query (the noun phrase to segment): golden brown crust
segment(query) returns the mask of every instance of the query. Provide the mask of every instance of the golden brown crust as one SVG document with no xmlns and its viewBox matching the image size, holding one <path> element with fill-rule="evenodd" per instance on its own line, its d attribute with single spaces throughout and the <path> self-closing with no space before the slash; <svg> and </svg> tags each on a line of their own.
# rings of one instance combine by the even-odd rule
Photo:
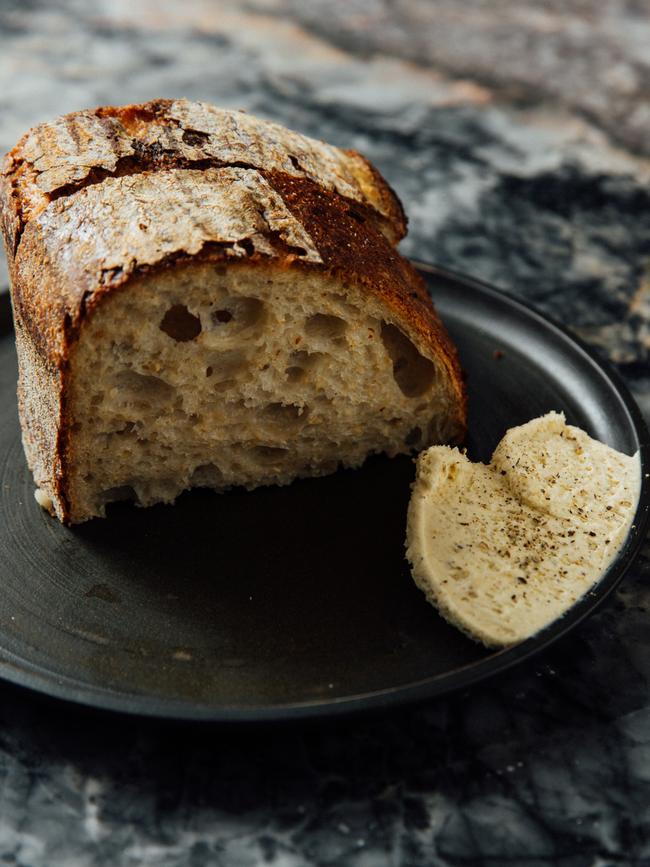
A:
<svg viewBox="0 0 650 867">
<path fill-rule="evenodd" d="M 374 167 L 356 151 L 340 149 L 239 111 L 219 109 L 208 104 L 183 100 L 156 100 L 145 104 L 80 111 L 37 126 L 27 133 L 5 159 L 1 174 L 11 193 L 2 197 L 10 202 L 4 227 L 9 246 L 14 250 L 25 225 L 40 214 L 51 201 L 108 178 L 167 168 L 197 168 L 237 166 L 307 178 L 356 202 L 370 214 L 394 244 L 406 233 L 406 220 L 399 200 Z"/>
</svg>

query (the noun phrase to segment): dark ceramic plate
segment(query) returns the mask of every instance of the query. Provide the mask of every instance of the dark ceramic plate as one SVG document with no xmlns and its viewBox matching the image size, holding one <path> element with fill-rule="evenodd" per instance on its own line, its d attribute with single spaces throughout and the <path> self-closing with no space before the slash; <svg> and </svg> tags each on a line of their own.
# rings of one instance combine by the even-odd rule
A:
<svg viewBox="0 0 650 867">
<path fill-rule="evenodd" d="M 505 430 L 550 410 L 564 410 L 568 420 L 627 454 L 642 450 L 644 486 L 635 525 L 617 559 L 592 592 L 541 634 L 512 649 L 493 653 L 473 643 L 443 621 L 414 586 L 403 553 L 406 508 L 414 469 L 411 459 L 373 458 L 360 470 L 249 493 L 196 491 L 182 496 L 176 506 L 140 510 L 128 505 L 114 506 L 109 517 L 69 530 L 38 508 L 21 448 L 15 401 L 15 359 L 7 296 L 0 299 L 0 456 L 0 677 L 46 693 L 93 706 L 154 716 L 225 721 L 278 719 L 341 714 L 436 696 L 486 678 L 541 650 L 577 625 L 618 584 L 643 539 L 649 508 L 649 441 L 639 412 L 617 375 L 559 327 L 517 301 L 482 284 L 426 266 L 422 268 L 438 308 L 456 342 L 468 377 L 470 420 L 468 450 L 473 459 L 487 460 Z"/>
</svg>

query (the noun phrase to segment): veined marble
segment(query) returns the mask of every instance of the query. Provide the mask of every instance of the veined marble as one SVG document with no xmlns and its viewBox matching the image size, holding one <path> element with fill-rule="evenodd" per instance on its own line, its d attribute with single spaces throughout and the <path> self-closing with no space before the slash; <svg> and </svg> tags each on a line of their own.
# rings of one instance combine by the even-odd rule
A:
<svg viewBox="0 0 650 867">
<path fill-rule="evenodd" d="M 404 252 L 495 282 L 560 318 L 617 363 L 650 419 L 650 211 L 647 84 L 649 15 L 641 0 L 586 1 L 567 11 L 559 1 L 503 0 L 495 4 L 416 0 L 295 3 L 283 0 L 157 2 L 6 0 L 0 6 L 0 150 L 8 149 L 30 125 L 63 112 L 97 104 L 185 96 L 240 107 L 341 145 L 358 148 L 374 160 L 402 197 L 411 221 Z M 483 686 L 418 709 L 323 727 L 228 731 L 157 725 L 85 712 L 0 684 L 0 863 L 28 867 L 201 867 L 205 865 L 316 865 L 457 867 L 650 865 L 650 549 L 646 549 L 617 594 L 601 611 L 545 655 Z"/>
</svg>

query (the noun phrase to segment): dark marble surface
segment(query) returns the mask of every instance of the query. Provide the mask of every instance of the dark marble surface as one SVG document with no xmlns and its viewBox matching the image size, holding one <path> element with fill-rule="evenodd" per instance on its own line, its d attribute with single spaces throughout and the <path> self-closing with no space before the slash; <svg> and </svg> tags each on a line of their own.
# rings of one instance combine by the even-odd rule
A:
<svg viewBox="0 0 650 867">
<path fill-rule="evenodd" d="M 0 2 L 0 149 L 7 149 L 33 122 L 85 105 L 184 95 L 243 108 L 368 154 L 396 187 L 412 220 L 404 251 L 496 282 L 559 317 L 616 362 L 650 419 L 650 203 L 647 122 L 648 18 L 645 3 L 584 0 L 567 13 L 560 2 L 499 2 L 496 14 L 487 3 L 403 2 L 298 3 L 264 0 L 244 4 L 199 2 Z M 600 612 L 545 655 L 489 684 L 418 709 L 330 726 L 230 730 L 194 729 L 102 716 L 40 699 L 15 688 L 0 686 L 0 862 L 28 867 L 123 865 L 169 867 L 212 865 L 459 865 L 597 867 L 650 864 L 650 552 L 647 548 L 617 594 Z"/>
</svg>

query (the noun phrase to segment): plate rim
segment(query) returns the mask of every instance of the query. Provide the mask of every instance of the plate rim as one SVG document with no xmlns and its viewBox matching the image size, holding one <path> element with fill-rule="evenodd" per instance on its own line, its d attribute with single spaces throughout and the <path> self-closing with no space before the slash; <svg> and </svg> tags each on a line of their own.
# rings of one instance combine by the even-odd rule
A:
<svg viewBox="0 0 650 867">
<path fill-rule="evenodd" d="M 593 589 L 589 591 L 564 614 L 535 635 L 512 647 L 501 649 L 482 659 L 437 675 L 406 684 L 337 698 L 271 705 L 203 705 L 189 701 L 155 697 L 139 692 L 116 692 L 110 688 L 87 684 L 68 676 L 61 676 L 0 648 L 0 679 L 72 705 L 138 717 L 173 721 L 250 724 L 338 718 L 387 710 L 420 703 L 455 692 L 502 673 L 548 648 L 597 610 L 624 578 L 643 544 L 650 524 L 650 432 L 639 407 L 622 377 L 613 365 L 561 323 L 521 298 L 481 280 L 447 268 L 419 260 L 409 260 L 419 272 L 469 287 L 500 302 L 505 302 L 527 317 L 533 316 L 556 331 L 583 353 L 608 380 L 626 409 L 639 444 L 641 489 L 634 521 L 621 551 Z M 0 299 L 2 305 L 9 302 L 9 292 Z M 9 331 L 13 330 L 9 316 Z"/>
</svg>

